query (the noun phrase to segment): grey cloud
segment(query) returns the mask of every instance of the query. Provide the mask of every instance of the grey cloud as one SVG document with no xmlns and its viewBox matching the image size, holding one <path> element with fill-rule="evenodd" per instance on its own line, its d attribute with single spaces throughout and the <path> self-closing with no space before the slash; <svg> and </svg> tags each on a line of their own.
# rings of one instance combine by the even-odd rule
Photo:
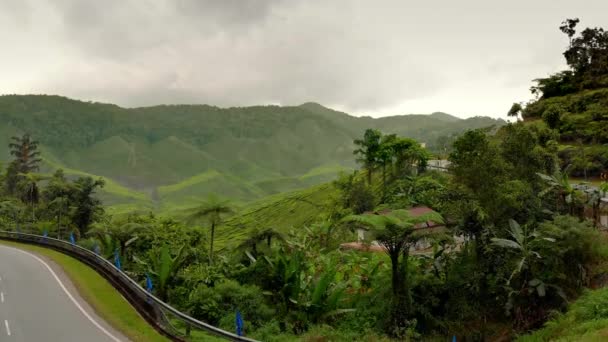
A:
<svg viewBox="0 0 608 342">
<path fill-rule="evenodd" d="M 289 104 L 314 101 L 360 113 L 408 112 L 403 103 L 415 103 L 417 110 L 460 110 L 470 108 L 466 113 L 504 113 L 503 104 L 525 99 L 502 98 L 523 90 L 519 96 L 526 97 L 531 80 L 562 68 L 563 39 L 556 26 L 567 16 L 580 16 L 583 25 L 600 26 L 608 4 L 599 0 L 579 5 L 563 0 L 492 2 L 478 0 L 417 2 L 397 0 L 374 1 L 358 0 L 309 1 L 305 0 L 107 0 L 103 1 L 57 0 L 41 5 L 41 1 L 0 2 L 0 12 L 23 27 L 0 23 L 0 41 L 13 48 L 12 56 L 38 54 L 46 57 L 25 77 L 0 79 L 0 90 L 55 93 L 88 100 L 101 100 L 127 106 L 139 106 L 163 103 L 206 103 L 225 106 L 274 103 Z M 470 97 L 456 96 L 463 90 L 491 95 L 501 101 L 495 106 L 489 101 L 470 102 Z M 5 75 L 15 75 L 14 69 L 32 70 L 15 56 L 3 71 Z M 10 87 L 18 83 L 23 86 L 15 90 Z"/>
</svg>

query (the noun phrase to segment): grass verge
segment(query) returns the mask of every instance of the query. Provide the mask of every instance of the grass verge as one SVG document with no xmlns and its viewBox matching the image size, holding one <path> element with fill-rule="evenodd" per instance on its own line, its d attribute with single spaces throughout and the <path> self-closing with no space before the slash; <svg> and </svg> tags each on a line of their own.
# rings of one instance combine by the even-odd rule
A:
<svg viewBox="0 0 608 342">
<path fill-rule="evenodd" d="M 0 241 L 1 244 L 7 245 L 34 252 L 49 258 L 60 265 L 77 289 L 82 298 L 88 302 L 98 315 L 112 326 L 134 342 L 165 342 L 170 340 L 160 334 L 144 320 L 128 302 L 113 288 L 109 282 L 94 270 L 83 263 L 71 257 L 56 251 L 42 247 L 6 241 Z"/>
<path fill-rule="evenodd" d="M 583 342 L 602 341 L 608 341 L 608 287 L 596 290 L 588 291 L 571 305 L 566 313 L 562 314 L 558 314 L 546 323 L 543 328 L 529 335 L 520 337 L 517 341 L 522 342 L 559 341 L 579 341 Z"/>
</svg>

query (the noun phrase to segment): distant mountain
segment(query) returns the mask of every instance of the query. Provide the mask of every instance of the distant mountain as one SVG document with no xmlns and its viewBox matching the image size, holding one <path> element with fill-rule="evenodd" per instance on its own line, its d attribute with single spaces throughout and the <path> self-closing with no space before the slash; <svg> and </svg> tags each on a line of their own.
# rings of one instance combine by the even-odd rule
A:
<svg viewBox="0 0 608 342">
<path fill-rule="evenodd" d="M 168 105 L 127 109 L 111 104 L 84 102 L 57 96 L 35 95 L 0 95 L 0 162 L 9 158 L 6 146 L 11 135 L 27 132 L 41 142 L 46 171 L 62 167 L 71 175 L 86 174 L 104 176 L 109 182 L 103 198 L 112 204 L 133 205 L 185 205 L 213 191 L 241 202 L 274 193 L 305 187 L 333 179 L 339 170 L 353 168 L 352 140 L 361 136 L 367 127 L 414 138 L 431 146 L 439 137 L 459 133 L 466 129 L 505 124 L 502 120 L 480 117 L 463 120 L 444 113 L 428 115 L 406 115 L 378 118 L 356 117 L 312 103 L 289 107 L 263 106 L 223 108 L 206 105 Z"/>
</svg>

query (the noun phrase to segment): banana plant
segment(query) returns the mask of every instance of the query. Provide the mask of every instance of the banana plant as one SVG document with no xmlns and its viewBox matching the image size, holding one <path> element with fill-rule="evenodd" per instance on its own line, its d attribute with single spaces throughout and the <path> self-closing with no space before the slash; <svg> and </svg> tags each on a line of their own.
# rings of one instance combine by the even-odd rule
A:
<svg viewBox="0 0 608 342">
<path fill-rule="evenodd" d="M 342 314 L 354 311 L 354 309 L 340 307 L 344 297 L 346 288 L 346 282 L 338 282 L 336 279 L 337 271 L 334 265 L 329 267 L 316 281 L 309 283 L 309 287 L 305 297 L 298 304 L 303 308 L 311 322 L 318 323 L 323 320 Z"/>
<path fill-rule="evenodd" d="M 491 241 L 497 247 L 510 249 L 514 251 L 518 254 L 518 260 L 515 267 L 507 281 L 507 285 L 510 284 L 515 275 L 520 274 L 524 271 L 529 270 L 530 266 L 534 261 L 534 259 L 541 259 L 541 257 L 537 250 L 539 246 L 538 241 L 555 242 L 555 239 L 551 238 L 542 237 L 535 231 L 528 232 L 527 226 L 521 227 L 516 221 L 511 219 L 509 223 L 511 239 L 497 238 L 492 238 Z"/>
<path fill-rule="evenodd" d="M 546 194 L 552 191 L 557 191 L 557 206 L 563 205 L 561 206 L 568 208 L 568 213 L 574 214 L 575 200 L 578 193 L 576 189 L 571 185 L 569 177 L 570 165 L 562 171 L 558 170 L 552 175 L 548 175 L 540 173 L 536 174 L 547 184 L 547 188 L 539 193 L 539 197 L 542 197 Z"/>
<path fill-rule="evenodd" d="M 167 244 L 165 245 L 158 250 L 152 250 L 148 251 L 146 261 L 134 256 L 134 260 L 142 265 L 147 269 L 147 273 L 152 276 L 154 283 L 154 287 L 156 294 L 161 300 L 166 301 L 167 299 L 167 292 L 172 279 L 185 263 L 187 256 L 186 244 L 184 245 L 172 256 L 171 252 Z"/>
</svg>

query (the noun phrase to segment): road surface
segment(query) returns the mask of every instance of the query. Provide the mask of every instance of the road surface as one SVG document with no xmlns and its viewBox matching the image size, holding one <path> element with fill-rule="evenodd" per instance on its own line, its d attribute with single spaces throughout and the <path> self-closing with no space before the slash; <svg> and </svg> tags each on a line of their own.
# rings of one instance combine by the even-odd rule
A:
<svg viewBox="0 0 608 342">
<path fill-rule="evenodd" d="M 31 342 L 43 341 L 54 342 L 114 342 L 127 340 L 99 318 L 92 310 L 78 295 L 73 286 L 58 267 L 48 260 L 29 252 L 6 246 L 0 244 L 0 341 Z"/>
</svg>

